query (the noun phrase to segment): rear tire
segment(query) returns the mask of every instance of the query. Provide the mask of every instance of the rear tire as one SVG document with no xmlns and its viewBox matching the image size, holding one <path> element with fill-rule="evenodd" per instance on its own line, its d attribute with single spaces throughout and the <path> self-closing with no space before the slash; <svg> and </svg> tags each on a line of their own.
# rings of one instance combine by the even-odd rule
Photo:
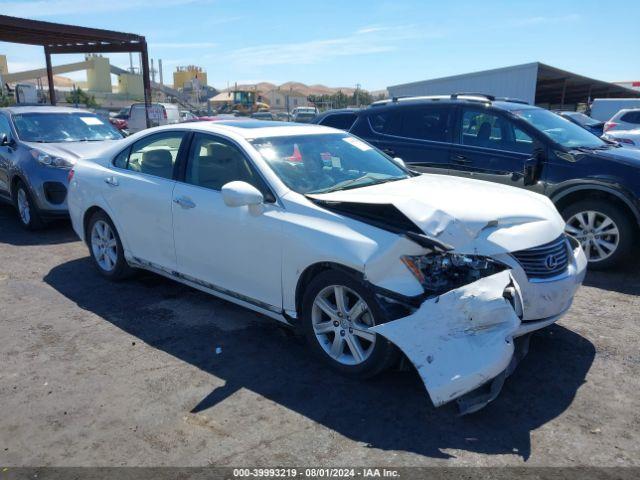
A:
<svg viewBox="0 0 640 480">
<path fill-rule="evenodd" d="M 38 208 L 27 186 L 22 181 L 18 181 L 13 194 L 14 205 L 17 211 L 21 226 L 27 230 L 33 231 L 42 229 L 45 225 Z"/>
<path fill-rule="evenodd" d="M 89 222 L 87 230 L 87 242 L 92 260 L 101 275 L 111 280 L 117 281 L 130 277 L 134 270 L 128 265 L 124 256 L 124 250 L 118 233 L 113 223 L 107 214 L 102 211 L 95 212 Z"/>
<path fill-rule="evenodd" d="M 589 262 L 588 267 L 593 270 L 602 270 L 614 267 L 630 257 L 634 242 L 635 230 L 629 215 L 621 208 L 614 204 L 602 200 L 588 199 L 572 204 L 563 209 L 561 213 L 567 224 L 565 231 L 580 242 Z"/>
<path fill-rule="evenodd" d="M 390 366 L 397 357 L 397 348 L 383 337 L 367 331 L 369 327 L 386 322 L 387 319 L 375 296 L 365 284 L 353 275 L 338 270 L 324 271 L 312 280 L 306 289 L 302 304 L 302 327 L 308 342 L 315 354 L 332 368 L 345 375 L 358 378 L 365 378 L 373 376 Z M 341 294 L 342 300 L 337 300 Z"/>
</svg>

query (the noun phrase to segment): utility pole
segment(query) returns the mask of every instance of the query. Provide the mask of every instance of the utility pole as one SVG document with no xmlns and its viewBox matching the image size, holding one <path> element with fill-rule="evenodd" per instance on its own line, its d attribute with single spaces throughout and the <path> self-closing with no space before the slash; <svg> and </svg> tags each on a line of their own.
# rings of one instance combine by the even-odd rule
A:
<svg viewBox="0 0 640 480">
<path fill-rule="evenodd" d="M 360 86 L 361 86 L 358 82 L 356 85 L 355 97 L 357 107 L 360 107 Z"/>
</svg>

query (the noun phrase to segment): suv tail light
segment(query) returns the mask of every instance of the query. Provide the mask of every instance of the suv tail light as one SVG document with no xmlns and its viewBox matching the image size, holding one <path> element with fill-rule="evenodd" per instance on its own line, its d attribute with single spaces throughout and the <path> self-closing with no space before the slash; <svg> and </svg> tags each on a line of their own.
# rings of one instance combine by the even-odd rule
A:
<svg viewBox="0 0 640 480">
<path fill-rule="evenodd" d="M 74 170 L 72 169 L 70 170 L 69 170 L 67 178 L 68 184 L 70 184 L 74 176 Z"/>
<path fill-rule="evenodd" d="M 605 132 L 617 126 L 618 124 L 619 123 L 609 121 L 604 124 L 604 129 L 603 127 L 604 132 Z"/>
<path fill-rule="evenodd" d="M 164 107 L 163 109 L 163 118 L 166 119 L 168 118 L 166 109 Z"/>
</svg>

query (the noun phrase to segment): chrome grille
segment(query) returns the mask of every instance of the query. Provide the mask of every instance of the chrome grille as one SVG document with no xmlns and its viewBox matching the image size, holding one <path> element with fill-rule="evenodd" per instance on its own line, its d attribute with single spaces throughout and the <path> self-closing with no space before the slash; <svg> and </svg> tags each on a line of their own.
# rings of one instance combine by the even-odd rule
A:
<svg viewBox="0 0 640 480">
<path fill-rule="evenodd" d="M 562 273 L 567 269 L 569 258 L 565 235 L 562 235 L 555 240 L 549 243 L 536 247 L 525 250 L 517 251 L 512 254 L 521 265 L 525 271 L 529 278 L 548 278 L 553 277 Z"/>
</svg>

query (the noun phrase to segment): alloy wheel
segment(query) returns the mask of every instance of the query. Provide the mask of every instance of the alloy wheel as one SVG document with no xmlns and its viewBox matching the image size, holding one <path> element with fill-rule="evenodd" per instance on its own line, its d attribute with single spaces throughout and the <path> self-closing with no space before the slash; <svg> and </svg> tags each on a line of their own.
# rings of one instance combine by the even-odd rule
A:
<svg viewBox="0 0 640 480">
<path fill-rule="evenodd" d="M 368 330 L 375 325 L 372 314 L 366 302 L 354 291 L 342 285 L 332 285 L 324 288 L 317 295 L 313 303 L 312 314 L 312 325 L 317 340 L 327 355 L 339 363 L 345 365 L 359 365 L 366 361 L 371 355 L 374 349 L 376 338 L 376 334 Z"/>
<path fill-rule="evenodd" d="M 23 188 L 19 188 L 17 192 L 17 201 L 18 209 L 21 220 L 25 225 L 29 225 L 31 218 L 31 211 L 29 201 L 27 194 Z"/>
<path fill-rule="evenodd" d="M 114 232 L 109 224 L 103 220 L 99 220 L 94 223 L 91 233 L 91 244 L 93 256 L 100 267 L 107 272 L 111 272 L 116 266 L 118 253 L 117 248 L 117 243 Z"/>
<path fill-rule="evenodd" d="M 589 262 L 598 262 L 606 259 L 612 255 L 617 249 L 620 239 L 620 235 L 618 227 L 613 219 L 601 212 L 592 210 L 577 212 L 566 221 L 565 232 L 577 239 L 580 243 Z"/>
</svg>

